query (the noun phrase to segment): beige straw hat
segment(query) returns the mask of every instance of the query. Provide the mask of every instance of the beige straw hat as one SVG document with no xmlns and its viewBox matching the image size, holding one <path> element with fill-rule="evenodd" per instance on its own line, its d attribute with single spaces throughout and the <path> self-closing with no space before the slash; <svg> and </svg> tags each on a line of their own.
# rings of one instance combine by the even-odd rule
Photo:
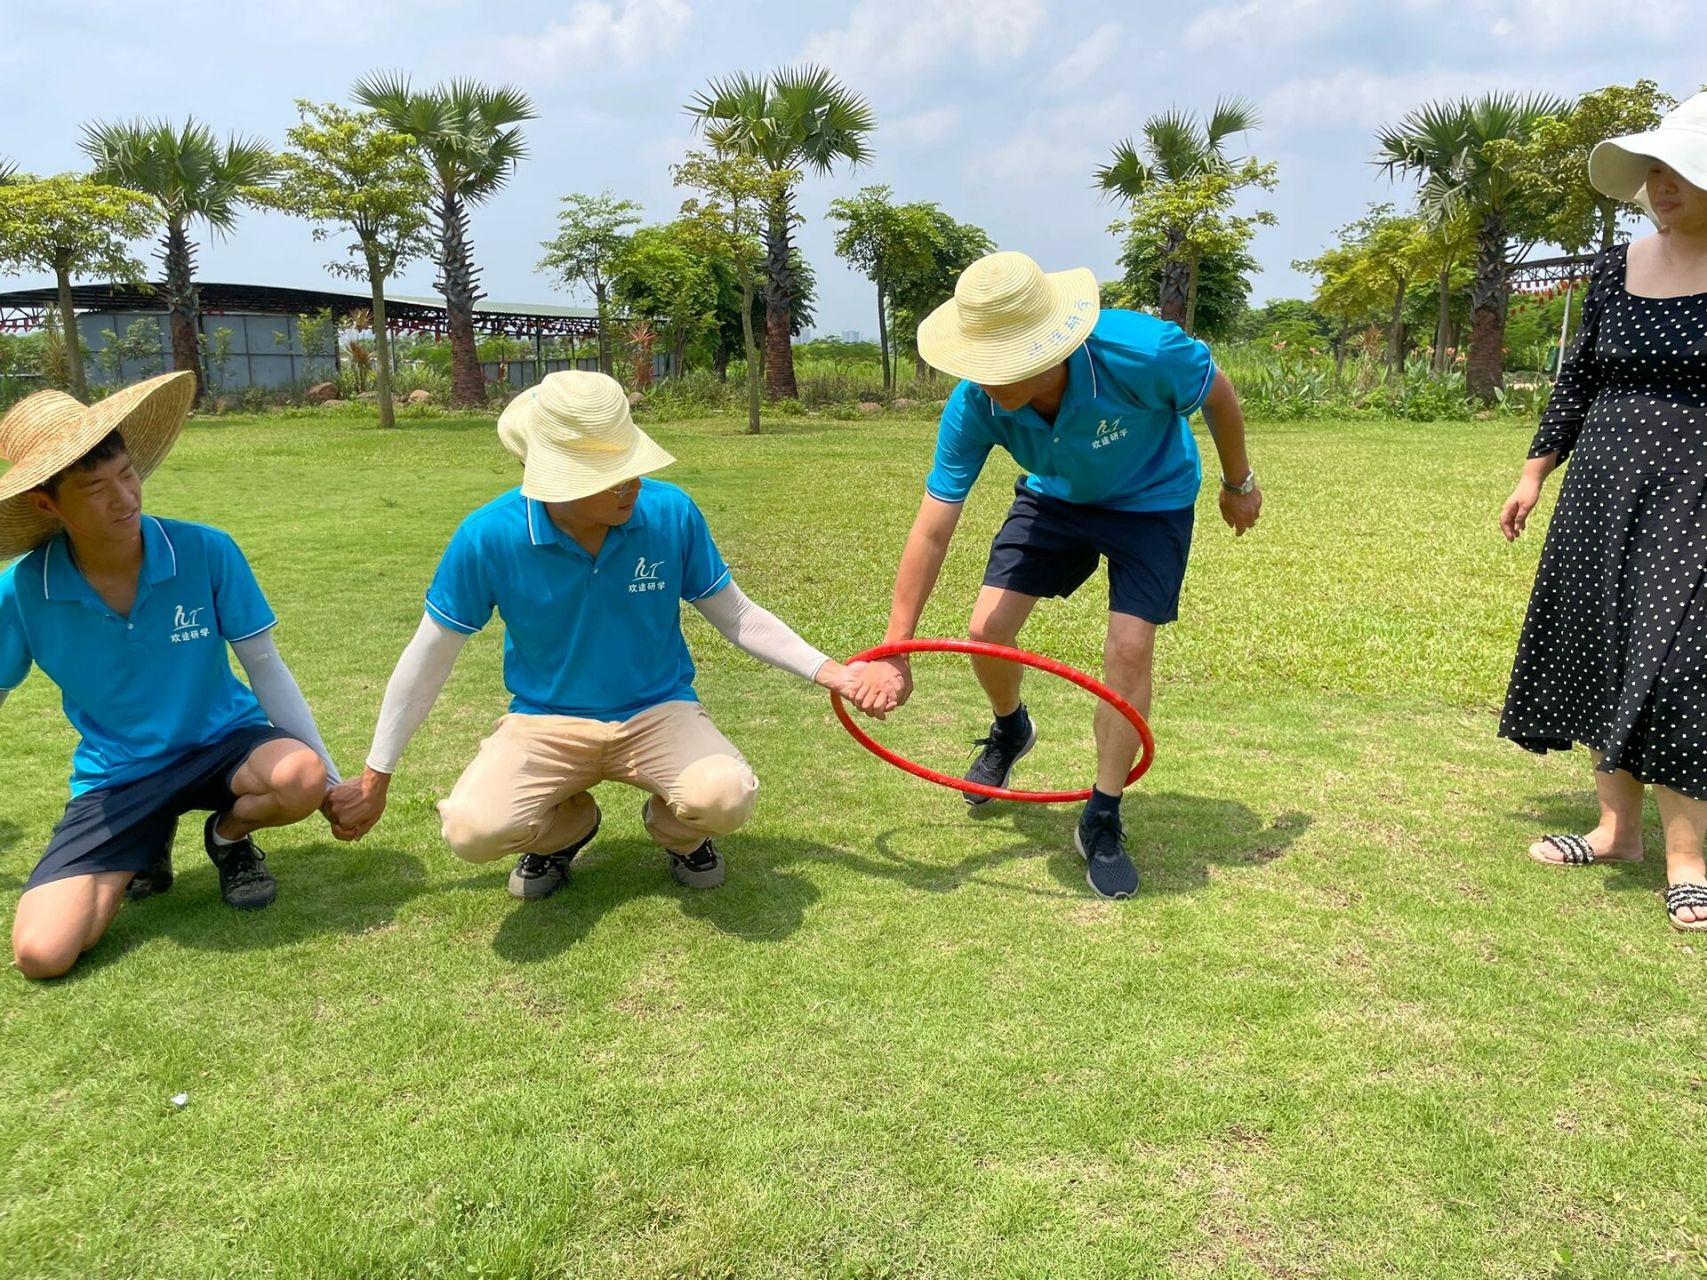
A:
<svg viewBox="0 0 1707 1280">
<path fill-rule="evenodd" d="M 998 252 L 973 262 L 959 277 L 953 298 L 939 306 L 919 326 L 916 345 L 927 362 L 944 373 L 994 387 L 1021 382 L 1061 362 L 1088 338 L 1100 314 L 1099 290 L 1093 272 L 1083 268 L 1047 274 L 1029 257 L 1019 252 Z"/>
<path fill-rule="evenodd" d="M 1707 190 L 1707 92 L 1699 93 L 1684 102 L 1667 115 L 1655 129 L 1603 141 L 1592 150 L 1589 161 L 1590 183 L 1603 194 L 1619 200 L 1638 201 L 1645 190 L 1649 170 L 1655 159 L 1665 164 L 1692 185 Z"/>
<path fill-rule="evenodd" d="M 504 446 L 524 463 L 522 491 L 525 497 L 544 502 L 571 502 L 670 465 L 676 460 L 635 426 L 622 385 L 604 374 L 585 371 L 549 373 L 540 384 L 514 399 L 500 415 L 497 429 Z"/>
<path fill-rule="evenodd" d="M 158 376 L 119 390 L 88 407 L 60 391 L 40 391 L 17 403 L 0 421 L 0 458 L 11 465 L 0 475 L 0 562 L 21 555 L 51 538 L 60 528 L 58 521 L 35 508 L 28 493 L 77 462 L 113 430 L 119 430 L 137 473 L 145 479 L 171 451 L 195 398 L 195 376 L 186 370 Z"/>
</svg>

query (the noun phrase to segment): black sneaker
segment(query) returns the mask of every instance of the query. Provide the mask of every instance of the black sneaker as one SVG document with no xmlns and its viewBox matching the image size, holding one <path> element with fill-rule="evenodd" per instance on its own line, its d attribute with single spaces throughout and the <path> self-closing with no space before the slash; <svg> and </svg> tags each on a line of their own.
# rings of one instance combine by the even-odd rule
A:
<svg viewBox="0 0 1707 1280">
<path fill-rule="evenodd" d="M 1086 879 L 1093 891 L 1103 898 L 1119 899 L 1129 897 L 1137 892 L 1141 878 L 1125 847 L 1123 830 L 1117 813 L 1104 812 L 1082 817 L 1075 830 L 1075 847 L 1087 863 Z"/>
<path fill-rule="evenodd" d="M 671 854 L 671 868 L 674 878 L 685 886 L 701 890 L 716 888 L 725 882 L 725 868 L 724 863 L 712 840 L 708 838 L 697 849 L 686 855 Z"/>
<path fill-rule="evenodd" d="M 213 833 L 220 814 L 209 814 L 204 830 L 204 848 L 219 873 L 221 897 L 226 904 L 241 911 L 264 908 L 275 900 L 277 892 L 276 880 L 264 865 L 266 855 L 249 836 L 228 845 L 219 845 L 214 842 Z"/>
<path fill-rule="evenodd" d="M 596 817 L 593 829 L 579 841 L 551 855 L 529 853 L 521 855 L 509 878 L 507 891 L 511 897 L 527 900 L 542 899 L 554 893 L 567 882 L 571 860 L 598 835 L 602 819 Z"/>
<path fill-rule="evenodd" d="M 973 746 L 983 748 L 964 776 L 965 780 L 995 787 L 1006 787 L 1015 764 L 1033 749 L 1038 736 L 1036 726 L 1027 712 L 1022 732 L 1011 736 L 1003 733 L 998 722 L 993 722 L 988 736 L 974 740 Z M 963 792 L 963 797 L 968 805 L 976 807 L 991 803 L 990 797 Z"/>
<path fill-rule="evenodd" d="M 136 873 L 126 887 L 125 896 L 127 901 L 138 901 L 164 893 L 171 888 L 175 878 L 171 861 L 171 853 L 169 847 L 144 870 Z"/>
</svg>

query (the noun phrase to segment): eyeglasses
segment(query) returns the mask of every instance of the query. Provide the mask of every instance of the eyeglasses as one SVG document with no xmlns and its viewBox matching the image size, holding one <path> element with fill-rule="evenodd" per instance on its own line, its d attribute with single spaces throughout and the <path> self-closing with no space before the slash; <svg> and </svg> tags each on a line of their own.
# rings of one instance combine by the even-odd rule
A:
<svg viewBox="0 0 1707 1280">
<path fill-rule="evenodd" d="M 608 488 L 603 491 L 619 498 L 633 491 L 637 491 L 641 483 L 638 477 Z"/>
</svg>

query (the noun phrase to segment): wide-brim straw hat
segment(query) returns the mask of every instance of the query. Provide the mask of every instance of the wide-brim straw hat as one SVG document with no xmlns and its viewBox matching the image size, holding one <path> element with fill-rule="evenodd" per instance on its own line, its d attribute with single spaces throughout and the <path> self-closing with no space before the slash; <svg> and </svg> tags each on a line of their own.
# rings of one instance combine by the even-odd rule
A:
<svg viewBox="0 0 1707 1280">
<path fill-rule="evenodd" d="M 566 502 L 584 498 L 671 465 L 676 460 L 634 424 L 622 385 L 606 375 L 585 370 L 549 373 L 540 384 L 514 399 L 501 413 L 497 427 L 502 444 L 523 462 L 522 495 L 540 502 Z"/>
<path fill-rule="evenodd" d="M 1647 184 L 1648 172 L 1655 159 L 1665 164 L 1693 186 L 1707 190 L 1707 91 L 1691 97 L 1668 114 L 1655 129 L 1606 140 L 1594 147 L 1589 160 L 1590 183 L 1601 193 L 1618 200 L 1637 201 Z"/>
<path fill-rule="evenodd" d="M 1021 382 L 1061 362 L 1088 338 L 1100 314 L 1099 289 L 1092 271 L 1082 268 L 1046 274 L 1029 256 L 1016 252 L 998 252 L 973 262 L 960 276 L 952 298 L 937 308 L 918 326 L 918 351 L 929 364 L 947 374 L 996 387 Z"/>
<path fill-rule="evenodd" d="M 88 407 L 61 391 L 41 391 L 24 398 L 0 419 L 0 458 L 11 465 L 0 475 L 0 562 L 21 555 L 53 537 L 60 523 L 34 506 L 29 492 L 75 464 L 115 429 L 122 436 L 133 467 L 144 479 L 157 468 L 175 444 L 195 398 L 196 380 L 190 371 L 180 371 L 161 375 L 121 389 Z"/>
</svg>

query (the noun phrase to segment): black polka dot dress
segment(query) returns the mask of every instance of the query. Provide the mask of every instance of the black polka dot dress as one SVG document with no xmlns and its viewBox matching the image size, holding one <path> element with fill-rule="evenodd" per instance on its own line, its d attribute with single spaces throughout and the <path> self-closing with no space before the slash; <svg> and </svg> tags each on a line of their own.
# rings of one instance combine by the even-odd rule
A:
<svg viewBox="0 0 1707 1280">
<path fill-rule="evenodd" d="M 1540 753 L 1580 744 L 1604 751 L 1603 766 L 1707 800 L 1707 392 L 1707 294 L 1659 299 L 1634 296 L 1625 289 L 1626 246 L 1616 246 L 1598 259 L 1579 329 L 1529 451 L 1531 459 L 1556 451 L 1570 462 L 1550 524 L 1513 668 L 1499 733 Z"/>
</svg>

